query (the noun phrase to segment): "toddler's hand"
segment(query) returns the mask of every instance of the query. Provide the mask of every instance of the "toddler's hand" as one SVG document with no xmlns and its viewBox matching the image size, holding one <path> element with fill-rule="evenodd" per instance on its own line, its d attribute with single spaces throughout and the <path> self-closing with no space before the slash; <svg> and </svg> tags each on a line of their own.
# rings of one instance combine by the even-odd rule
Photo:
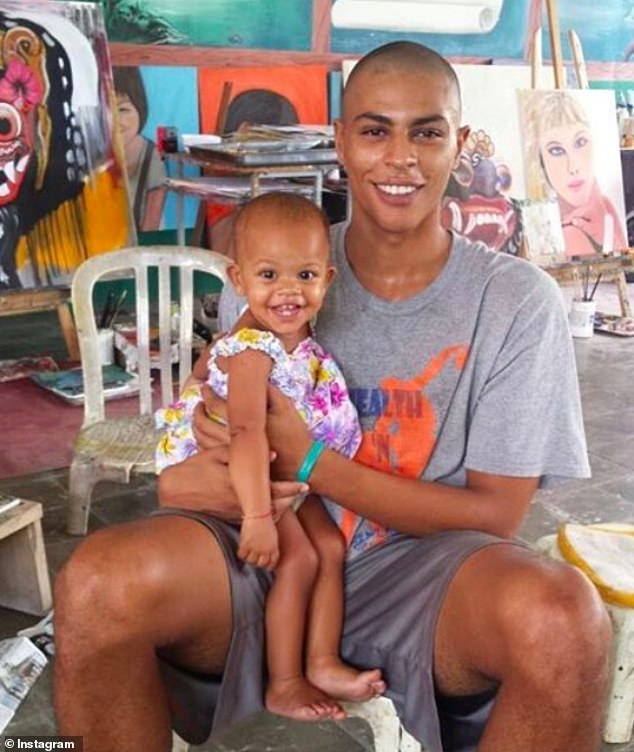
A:
<svg viewBox="0 0 634 752">
<path fill-rule="evenodd" d="M 270 570 L 275 569 L 279 559 L 278 532 L 271 516 L 261 518 L 245 518 L 242 522 L 238 555 L 242 560 L 253 565 Z"/>
</svg>

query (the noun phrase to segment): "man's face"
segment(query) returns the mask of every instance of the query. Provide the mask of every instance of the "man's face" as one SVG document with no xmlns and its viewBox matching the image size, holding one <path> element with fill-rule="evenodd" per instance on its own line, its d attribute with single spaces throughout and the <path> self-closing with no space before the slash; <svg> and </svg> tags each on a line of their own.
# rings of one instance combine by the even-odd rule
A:
<svg viewBox="0 0 634 752">
<path fill-rule="evenodd" d="M 354 221 L 368 222 L 388 233 L 408 232 L 422 226 L 429 217 L 438 222 L 441 202 L 451 171 L 456 165 L 468 129 L 458 129 L 459 105 L 457 92 L 445 76 L 432 72 L 392 69 L 362 71 L 346 93 L 342 120 L 336 124 L 336 143 L 339 156 L 347 172 L 353 203 Z"/>
</svg>

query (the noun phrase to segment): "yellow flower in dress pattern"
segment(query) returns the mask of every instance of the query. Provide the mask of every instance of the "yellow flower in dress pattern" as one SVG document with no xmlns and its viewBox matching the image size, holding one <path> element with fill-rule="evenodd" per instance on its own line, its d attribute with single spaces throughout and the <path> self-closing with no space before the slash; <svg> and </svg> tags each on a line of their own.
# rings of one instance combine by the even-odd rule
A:
<svg viewBox="0 0 634 752">
<path fill-rule="evenodd" d="M 174 449 L 174 443 L 168 433 L 163 433 L 159 441 L 159 452 L 165 455 L 169 455 Z"/>
<path fill-rule="evenodd" d="M 236 335 L 237 340 L 246 344 L 253 344 L 258 342 L 261 337 L 262 333 L 256 330 L 252 329 L 245 328 L 240 330 Z"/>
<path fill-rule="evenodd" d="M 163 411 L 163 416 L 164 424 L 169 425 L 173 425 L 179 423 L 183 420 L 184 416 L 184 407 L 175 405 L 166 407 Z"/>
</svg>

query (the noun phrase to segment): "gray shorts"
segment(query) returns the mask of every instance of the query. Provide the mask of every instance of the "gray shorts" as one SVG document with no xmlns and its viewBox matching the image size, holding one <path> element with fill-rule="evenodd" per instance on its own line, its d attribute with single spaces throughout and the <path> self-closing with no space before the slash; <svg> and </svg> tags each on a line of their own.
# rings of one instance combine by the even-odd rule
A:
<svg viewBox="0 0 634 752">
<path fill-rule="evenodd" d="M 430 752 L 440 752 L 455 745 L 447 743 L 447 719 L 441 717 L 443 702 L 437 705 L 432 672 L 435 626 L 447 587 L 460 565 L 468 556 L 484 546 L 509 542 L 490 535 L 473 531 L 452 531 L 415 538 L 399 536 L 353 559 L 345 568 L 345 616 L 341 647 L 342 658 L 350 664 L 362 668 L 380 667 L 388 688 L 386 694 L 393 702 L 404 727 Z M 265 678 L 264 655 L 263 608 L 271 577 L 267 572 L 242 562 L 236 557 L 238 529 L 206 514 L 174 509 L 161 509 L 155 514 L 179 514 L 200 521 L 215 535 L 225 556 L 229 572 L 233 607 L 233 633 L 223 677 L 200 676 L 163 663 L 175 728 L 179 735 L 193 743 L 203 744 L 210 732 L 215 735 L 240 719 L 262 709 Z M 468 711 L 456 714 L 456 720 L 464 721 L 474 744 L 459 743 L 462 750 L 474 749 L 492 705 L 492 696 L 488 695 L 470 706 Z"/>
</svg>

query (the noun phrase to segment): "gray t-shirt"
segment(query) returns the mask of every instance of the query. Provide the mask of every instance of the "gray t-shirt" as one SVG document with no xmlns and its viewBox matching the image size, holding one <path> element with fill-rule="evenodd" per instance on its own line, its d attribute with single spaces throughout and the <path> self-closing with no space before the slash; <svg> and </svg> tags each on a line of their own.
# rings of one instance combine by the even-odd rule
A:
<svg viewBox="0 0 634 752">
<path fill-rule="evenodd" d="M 532 264 L 455 235 L 448 262 L 433 283 L 419 294 L 403 301 L 385 301 L 370 294 L 360 285 L 348 263 L 344 249 L 345 225 L 336 225 L 332 234 L 333 259 L 338 271 L 317 321 L 316 338 L 340 363 L 365 433 L 360 459 L 388 469 L 456 485 L 464 485 L 466 469 L 511 476 L 539 476 L 545 488 L 562 479 L 589 476 L 574 352 L 562 294 L 553 278 Z"/>
<path fill-rule="evenodd" d="M 356 460 L 387 471 L 458 486 L 465 485 L 467 469 L 498 475 L 540 478 L 540 485 L 545 488 L 569 478 L 590 476 L 573 348 L 562 294 L 553 278 L 532 264 L 455 235 L 447 264 L 437 278 L 424 291 L 404 301 L 388 301 L 374 296 L 361 286 L 347 261 L 344 248 L 346 224 L 334 225 L 331 235 L 333 260 L 338 271 L 316 322 L 316 339 L 339 363 L 360 418 L 364 436 Z M 221 305 L 226 326 L 237 313 L 240 303 L 229 289 Z"/>
</svg>

